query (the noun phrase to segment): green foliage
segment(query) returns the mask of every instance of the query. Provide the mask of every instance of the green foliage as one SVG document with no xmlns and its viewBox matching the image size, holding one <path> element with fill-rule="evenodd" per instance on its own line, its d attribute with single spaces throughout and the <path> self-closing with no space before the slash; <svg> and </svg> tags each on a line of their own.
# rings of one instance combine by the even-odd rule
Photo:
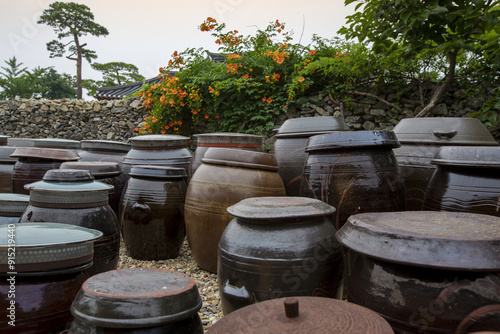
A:
<svg viewBox="0 0 500 334">
<path fill-rule="evenodd" d="M 50 53 L 50 57 L 61 57 L 67 52 L 70 54 L 66 57 L 77 62 L 77 73 L 76 77 L 77 89 L 77 98 L 82 98 L 82 89 L 81 85 L 82 77 L 81 70 L 82 58 L 84 58 L 89 62 L 97 58 L 95 51 L 85 48 L 86 43 L 81 44 L 80 38 L 89 34 L 95 36 L 104 36 L 108 35 L 108 30 L 104 27 L 94 22 L 94 16 L 88 6 L 71 2 L 55 2 L 49 5 L 49 8 L 44 10 L 37 23 L 42 24 L 46 24 L 53 28 L 57 36 L 58 40 L 53 40 L 47 43 L 47 48 Z M 72 39 L 68 42 L 63 43 L 60 40 L 68 37 Z"/>
<path fill-rule="evenodd" d="M 0 67 L 4 70 L 0 75 L 0 86 L 3 89 L 0 93 L 0 99 L 13 99 L 17 97 L 24 98 L 29 98 L 31 94 L 29 82 L 27 80 L 27 67 L 20 67 L 24 64 L 18 62 L 15 56 L 4 62 L 7 64 L 7 67 Z"/>
<path fill-rule="evenodd" d="M 145 77 L 138 73 L 138 69 L 135 65 L 122 62 L 110 62 L 106 63 L 95 63 L 91 64 L 92 68 L 102 73 L 102 80 L 84 79 L 81 86 L 89 91 L 88 95 L 95 96 L 98 88 L 117 86 L 143 81 Z"/>
</svg>

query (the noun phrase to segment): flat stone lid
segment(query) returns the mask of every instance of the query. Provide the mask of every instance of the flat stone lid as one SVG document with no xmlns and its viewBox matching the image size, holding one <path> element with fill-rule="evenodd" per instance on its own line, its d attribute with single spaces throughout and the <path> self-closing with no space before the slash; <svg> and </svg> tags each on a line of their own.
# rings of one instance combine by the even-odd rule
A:
<svg viewBox="0 0 500 334">
<path fill-rule="evenodd" d="M 35 158 L 52 160 L 69 161 L 74 161 L 82 158 L 73 150 L 61 149 L 45 148 L 33 147 L 19 147 L 9 156 L 20 158 Z"/>
</svg>

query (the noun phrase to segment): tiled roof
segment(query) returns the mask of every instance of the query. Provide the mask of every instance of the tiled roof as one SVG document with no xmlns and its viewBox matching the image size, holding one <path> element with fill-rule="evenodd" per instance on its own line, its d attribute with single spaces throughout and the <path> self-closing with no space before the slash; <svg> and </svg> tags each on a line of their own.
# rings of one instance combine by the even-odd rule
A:
<svg viewBox="0 0 500 334">
<path fill-rule="evenodd" d="M 108 87 L 98 88 L 95 96 L 98 100 L 102 100 L 121 99 L 140 90 L 143 84 L 149 84 L 156 83 L 160 82 L 161 78 L 159 77 L 155 77 L 153 78 L 125 85 Z"/>
</svg>

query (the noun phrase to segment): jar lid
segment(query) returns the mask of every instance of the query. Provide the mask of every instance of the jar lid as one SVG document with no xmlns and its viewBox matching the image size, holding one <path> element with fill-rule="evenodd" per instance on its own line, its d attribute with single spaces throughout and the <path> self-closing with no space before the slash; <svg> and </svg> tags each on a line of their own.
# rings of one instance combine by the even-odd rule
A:
<svg viewBox="0 0 500 334">
<path fill-rule="evenodd" d="M 227 147 L 258 148 L 262 148 L 264 138 L 261 136 L 249 134 L 237 133 L 222 132 L 220 133 L 207 133 L 194 135 L 197 139 L 197 146 L 202 147 Z"/>
<path fill-rule="evenodd" d="M 92 176 L 96 178 L 100 178 L 111 177 L 119 175 L 122 173 L 122 169 L 118 163 L 110 162 L 85 161 L 84 161 L 80 162 L 65 162 L 61 164 L 60 169 L 62 170 L 71 169 L 82 170 L 86 170 L 90 172 Z"/>
<path fill-rule="evenodd" d="M 489 131 L 479 120 L 474 118 L 452 117 L 425 117 L 421 118 L 407 118 L 403 119 L 395 126 L 393 131 L 396 133 L 397 137 L 401 143 L 413 143 L 418 144 L 427 143 L 443 145 L 480 145 L 495 146 L 499 145 L 495 140 Z"/>
<path fill-rule="evenodd" d="M 162 269 L 140 268 L 134 268 L 109 271 L 95 275 L 85 281 L 71 306 L 71 312 L 73 316 L 93 325 L 110 328 L 124 328 L 151 327 L 176 322 L 195 315 L 202 306 L 202 301 L 198 292 L 195 281 L 188 276 L 181 273 Z"/>
<path fill-rule="evenodd" d="M 236 310 L 226 315 L 207 330 L 206 334 L 229 333 L 321 333 L 325 332 L 342 334 L 355 333 L 388 334 L 394 333 L 388 322 L 377 313 L 365 307 L 345 301 L 331 298 L 317 297 L 288 297 L 268 300 L 246 306 Z"/>
<path fill-rule="evenodd" d="M 409 211 L 401 212 L 366 213 L 358 214 L 349 217 L 346 223 L 336 234 L 337 240 L 344 246 L 356 252 L 361 253 L 367 256 L 391 262 L 409 265 L 456 270 L 489 270 L 496 271 L 500 270 L 500 217 L 479 214 L 458 212 Z"/>
<path fill-rule="evenodd" d="M 138 177 L 160 179 L 169 179 L 186 178 L 187 174 L 184 168 L 177 168 L 165 166 L 140 165 L 139 165 L 133 165 L 129 174 L 130 176 L 134 177 Z"/>
<path fill-rule="evenodd" d="M 396 148 L 401 146 L 394 132 L 383 130 L 378 130 L 374 131 L 356 131 L 332 132 L 313 136 L 309 138 L 305 151 L 308 152 L 323 150 L 330 150 L 347 148 L 370 147 L 385 147 Z"/>
<path fill-rule="evenodd" d="M 92 261 L 93 257 L 93 241 L 101 237 L 103 233 L 93 229 L 67 224 L 47 222 L 38 222 L 36 223 L 22 223 L 10 225 L 0 225 L 0 271 L 4 272 L 24 272 L 45 271 L 73 267 Z M 12 268 L 8 266 L 8 259 L 9 247 L 15 246 L 15 263 Z M 15 235 L 15 244 L 10 243 L 11 235 Z"/>
<path fill-rule="evenodd" d="M 86 170 L 67 169 L 63 170 L 57 169 L 47 170 L 42 179 L 43 181 L 64 182 L 80 182 L 93 181 L 94 178 L 90 172 Z"/>
<path fill-rule="evenodd" d="M 127 153 L 130 149 L 130 144 L 125 143 L 116 141 L 100 140 L 81 140 L 81 149 L 84 150 L 106 151 L 109 152 L 118 152 Z"/>
<path fill-rule="evenodd" d="M 337 131 L 350 131 L 350 129 L 342 117 L 328 116 L 324 116 L 320 117 L 312 117 L 294 118 L 286 120 L 277 131 L 276 138 L 293 137 L 308 137 L 322 133 Z"/>
<path fill-rule="evenodd" d="M 54 138 L 42 138 L 38 139 L 34 139 L 33 142 L 34 147 L 48 148 L 71 149 L 78 149 L 82 146 L 81 145 L 80 141 L 74 140 Z"/>
<path fill-rule="evenodd" d="M 209 147 L 202 159 L 202 163 L 236 167 L 241 167 L 255 169 L 260 169 L 274 171 L 278 171 L 278 162 L 273 154 L 251 151 L 237 149 L 225 148 Z"/>
<path fill-rule="evenodd" d="M 500 168 L 500 146 L 441 146 L 435 156 L 431 161 L 431 164 L 447 166 L 467 167 L 488 168 Z"/>
<path fill-rule="evenodd" d="M 257 220 L 262 219 L 291 218 L 291 219 L 324 216 L 332 215 L 336 212 L 335 208 L 324 202 L 313 198 L 285 196 L 272 196 L 268 197 L 255 197 L 244 199 L 237 203 L 227 208 L 228 213 L 236 217 L 243 218 L 253 219 Z"/>
<path fill-rule="evenodd" d="M 10 193 L 0 193 L 0 216 L 9 217 L 19 217 L 22 215 L 29 204 L 29 195 Z"/>
<path fill-rule="evenodd" d="M 5 163 L 10 163 L 14 164 L 18 159 L 14 157 L 11 157 L 11 153 L 12 155 L 16 149 L 16 147 L 6 146 L 0 146 L 0 162 Z"/>
<path fill-rule="evenodd" d="M 188 137 L 177 135 L 143 135 L 131 138 L 130 137 L 131 147 L 137 149 L 167 149 L 187 147 L 189 139 Z"/>
<path fill-rule="evenodd" d="M 53 160 L 68 161 L 77 160 L 81 158 L 76 152 L 72 150 L 60 149 L 44 148 L 34 147 L 18 147 L 10 157 L 25 158 L 35 158 Z"/>
</svg>

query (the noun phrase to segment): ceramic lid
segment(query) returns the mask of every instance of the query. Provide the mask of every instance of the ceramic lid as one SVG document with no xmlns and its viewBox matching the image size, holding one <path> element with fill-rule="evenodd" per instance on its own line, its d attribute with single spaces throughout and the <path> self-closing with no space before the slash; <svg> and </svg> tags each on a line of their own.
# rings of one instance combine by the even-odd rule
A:
<svg viewBox="0 0 500 334">
<path fill-rule="evenodd" d="M 11 153 L 12 155 L 16 149 L 16 147 L 6 146 L 0 146 L 0 162 L 3 163 L 10 163 L 14 164 L 18 159 L 14 157 L 11 157 Z"/>
<path fill-rule="evenodd" d="M 393 131 L 396 133 L 398 140 L 402 143 L 417 143 L 415 144 L 427 143 L 443 145 L 480 145 L 497 146 L 498 144 L 489 131 L 478 119 L 473 118 L 451 117 L 424 117 L 422 118 L 407 118 L 403 119 L 395 126 Z"/>
<path fill-rule="evenodd" d="M 68 161 L 72 161 L 80 159 L 80 156 L 76 152 L 72 150 L 60 149 L 44 148 L 34 147 L 18 147 L 10 157 L 25 158 L 33 158 L 53 160 Z"/>
<path fill-rule="evenodd" d="M 446 166 L 468 167 L 489 168 L 500 168 L 500 146 L 441 146 L 435 156 L 431 161 L 432 164 Z"/>
<path fill-rule="evenodd" d="M 46 172 L 42 180 L 24 186 L 25 190 L 30 190 L 30 204 L 41 207 L 64 208 L 70 207 L 75 209 L 102 206 L 108 204 L 108 192 L 115 187 L 111 185 L 96 181 L 88 170 L 54 169 Z"/>
<path fill-rule="evenodd" d="M 133 177 L 137 177 L 157 179 L 177 179 L 186 178 L 187 174 L 184 168 L 178 168 L 163 166 L 139 165 L 133 165 L 129 174 L 129 175 Z"/>
<path fill-rule="evenodd" d="M 202 163 L 236 167 L 241 167 L 255 169 L 260 169 L 274 171 L 278 171 L 278 162 L 273 154 L 251 151 L 237 149 L 225 148 L 209 147 L 202 159 Z"/>
<path fill-rule="evenodd" d="M 188 137 L 177 135 L 143 135 L 131 138 L 130 137 L 131 147 L 135 149 L 162 149 L 160 148 L 169 149 L 187 147 L 189 139 Z"/>
<path fill-rule="evenodd" d="M 379 130 L 374 131 L 357 131 L 335 132 L 327 133 L 313 136 L 309 138 L 307 146 L 305 150 L 307 152 L 322 150 L 330 150 L 348 148 L 371 147 L 384 147 L 395 148 L 400 147 L 400 144 L 396 137 L 395 133 L 391 131 Z"/>
<path fill-rule="evenodd" d="M 216 147 L 218 146 L 225 147 L 262 148 L 264 138 L 261 136 L 248 134 L 236 133 L 222 132 L 220 133 L 212 133 L 198 134 L 194 136 L 197 138 L 197 146 L 202 147 Z"/>
<path fill-rule="evenodd" d="M 25 147 L 33 147 L 33 138 L 8 138 L 8 146 Z"/>
<path fill-rule="evenodd" d="M 179 321 L 195 315 L 201 307 L 202 303 L 195 281 L 188 276 L 182 273 L 160 269 L 138 268 L 109 271 L 92 276 L 82 286 L 71 306 L 71 312 L 73 316 L 93 325 L 109 328 L 137 328 L 158 326 Z"/>
<path fill-rule="evenodd" d="M 388 334 L 394 333 L 388 322 L 377 313 L 365 307 L 337 299 L 320 297 L 291 297 L 287 298 L 280 298 L 264 301 L 243 307 L 226 315 L 207 330 L 206 334 L 231 333 L 323 333 L 349 334 L 353 333 Z"/>
<path fill-rule="evenodd" d="M 15 227 L 8 225 L 0 225 L 0 272 L 28 272 L 53 270 L 77 266 L 92 261 L 93 257 L 93 241 L 100 237 L 104 234 L 99 231 L 83 227 L 67 224 L 47 222 L 39 222 L 35 223 L 25 223 L 13 224 Z M 8 248 L 15 246 L 15 263 L 11 267 L 8 263 L 8 253 L 10 253 Z M 11 235 L 15 235 L 14 244 L 11 243 Z"/>
<path fill-rule="evenodd" d="M 122 173 L 122 169 L 118 163 L 110 162 L 83 161 L 79 162 L 65 162 L 61 164 L 60 169 L 63 170 L 67 169 L 86 170 L 90 172 L 95 178 L 100 178 L 111 177 L 119 175 Z"/>
<path fill-rule="evenodd" d="M 347 222 L 336 234 L 338 241 L 344 246 L 356 252 L 361 253 L 367 256 L 391 262 L 417 266 L 457 270 L 496 271 L 500 270 L 500 217 L 480 214 L 457 212 L 407 211 L 400 212 L 366 213 L 354 215 L 348 218 Z"/>
<path fill-rule="evenodd" d="M 106 151 L 111 152 L 118 152 L 127 153 L 130 149 L 130 144 L 125 143 L 116 141 L 100 140 L 81 140 L 81 149 L 84 150 Z"/>
<path fill-rule="evenodd" d="M 29 195 L 10 193 L 0 193 L 0 216 L 9 217 L 21 217 L 29 203 Z"/>
<path fill-rule="evenodd" d="M 74 140 L 54 138 L 42 138 L 38 139 L 34 139 L 33 142 L 34 147 L 48 148 L 71 149 L 78 149 L 82 146 L 81 145 L 80 141 Z"/>
<path fill-rule="evenodd" d="M 277 131 L 276 138 L 293 137 L 309 137 L 317 134 L 335 131 L 350 131 L 350 129 L 342 117 L 328 116 L 324 116 L 320 117 L 312 117 L 294 118 L 286 120 Z"/>
<path fill-rule="evenodd" d="M 227 208 L 228 213 L 236 217 L 243 218 L 248 218 L 254 220 L 265 219 L 288 218 L 292 219 L 332 215 L 336 212 L 336 209 L 328 204 L 316 199 L 301 197 L 296 197 L 272 196 L 270 197 L 254 197 L 245 199 Z"/>
</svg>

